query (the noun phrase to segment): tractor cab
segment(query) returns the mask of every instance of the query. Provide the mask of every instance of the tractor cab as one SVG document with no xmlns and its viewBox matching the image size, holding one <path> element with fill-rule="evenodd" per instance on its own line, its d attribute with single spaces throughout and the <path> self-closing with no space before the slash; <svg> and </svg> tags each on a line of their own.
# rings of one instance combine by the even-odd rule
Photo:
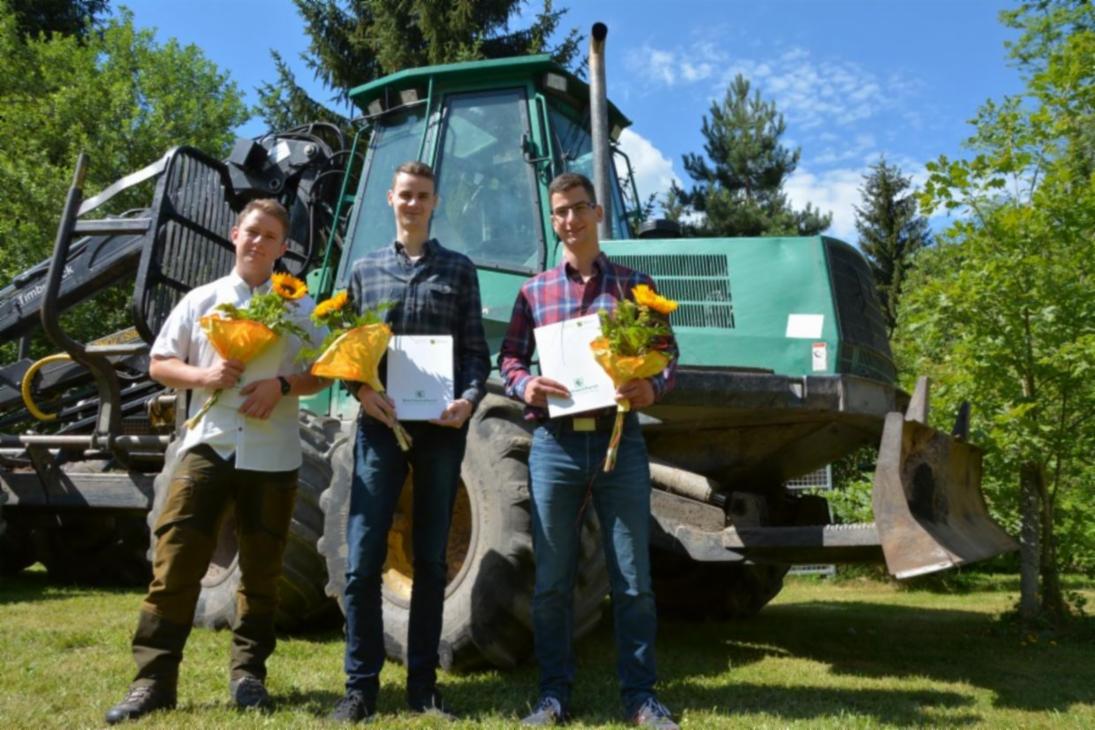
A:
<svg viewBox="0 0 1095 730">
<path fill-rule="evenodd" d="M 432 234 L 446 247 L 468 255 L 481 269 L 525 277 L 555 263 L 557 255 L 546 190 L 551 179 L 564 170 L 592 175 L 592 148 L 589 127 L 588 85 L 544 55 L 419 68 L 401 72 L 351 90 L 351 99 L 367 113 L 369 135 L 348 232 L 348 244 L 336 277 L 336 286 L 345 286 L 352 262 L 363 254 L 393 241 L 395 230 L 386 195 L 394 169 L 405 160 L 420 160 L 434 167 L 440 200 L 432 222 Z M 630 238 L 631 223 L 617 182 L 613 179 L 613 238 Z M 614 106 L 610 112 L 616 137 L 630 123 Z"/>
</svg>

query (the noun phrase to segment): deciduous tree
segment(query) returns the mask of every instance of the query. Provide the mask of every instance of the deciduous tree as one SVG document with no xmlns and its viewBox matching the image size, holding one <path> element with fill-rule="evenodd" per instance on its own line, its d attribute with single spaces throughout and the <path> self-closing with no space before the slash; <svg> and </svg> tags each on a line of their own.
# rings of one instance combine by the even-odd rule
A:
<svg viewBox="0 0 1095 730">
<path fill-rule="evenodd" d="M 78 153 L 85 150 L 90 159 L 85 189 L 90 195 L 119 178 L 154 161 L 173 145 L 188 144 L 223 157 L 234 138 L 232 130 L 249 116 L 237 86 L 194 46 L 182 46 L 173 40 L 159 45 L 150 30 L 136 30 L 130 14 L 125 11 L 85 38 L 60 34 L 24 38 L 13 14 L 6 12 L 0 14 L 0 280 L 4 286 L 18 273 L 50 255 L 58 221 Z"/>
<path fill-rule="evenodd" d="M 936 377 L 944 403 L 967 398 L 979 408 L 978 436 L 989 448 L 986 464 L 995 509 L 1021 534 L 1021 614 L 1029 619 L 1041 616 L 1060 621 L 1068 610 L 1059 579 L 1061 536 L 1090 540 L 1090 532 L 1057 529 L 1087 520 L 1095 506 L 1090 487 L 1090 456 L 1095 445 L 1095 281 L 1095 192 L 1090 131 L 1095 124 L 1095 12 L 1091 3 L 1037 1 L 1003 17 L 1024 32 L 1011 51 L 1028 79 L 1024 96 L 986 103 L 975 118 L 970 159 L 932 162 L 924 197 L 929 208 L 941 206 L 967 214 L 942 236 L 941 245 L 923 253 L 904 297 L 898 341 L 901 356 L 915 365 L 907 371 L 927 371 Z M 1089 564 L 1094 545 L 1069 545 L 1071 560 Z"/>
</svg>

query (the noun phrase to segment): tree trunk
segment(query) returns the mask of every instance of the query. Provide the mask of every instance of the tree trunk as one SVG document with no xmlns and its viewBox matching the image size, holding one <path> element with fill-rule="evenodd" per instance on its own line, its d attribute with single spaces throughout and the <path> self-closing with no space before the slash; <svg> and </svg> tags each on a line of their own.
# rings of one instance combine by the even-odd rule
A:
<svg viewBox="0 0 1095 730">
<path fill-rule="evenodd" d="M 1054 506 L 1045 477 L 1044 469 L 1039 465 L 1037 473 L 1039 492 L 1041 503 L 1041 543 L 1040 560 L 1041 582 L 1041 609 L 1043 614 L 1058 624 L 1067 617 L 1068 611 L 1062 593 L 1056 556 L 1056 543 L 1054 533 L 1055 522 Z"/>
<path fill-rule="evenodd" d="M 1039 465 L 1033 462 L 1024 462 L 1020 468 L 1020 496 L 1021 514 L 1020 537 L 1020 615 L 1025 620 L 1032 620 L 1037 616 L 1039 609 L 1039 579 L 1041 560 L 1040 540 L 1041 534 L 1041 519 L 1039 479 L 1041 472 Z"/>
</svg>

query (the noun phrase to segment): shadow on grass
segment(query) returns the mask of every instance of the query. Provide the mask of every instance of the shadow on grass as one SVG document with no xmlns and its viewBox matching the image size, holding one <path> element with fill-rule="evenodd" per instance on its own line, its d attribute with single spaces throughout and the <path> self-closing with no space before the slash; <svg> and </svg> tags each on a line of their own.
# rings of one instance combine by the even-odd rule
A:
<svg viewBox="0 0 1095 730">
<path fill-rule="evenodd" d="M 1074 704 L 1095 703 L 1095 666 L 1090 639 L 1055 644 L 1045 641 L 1032 642 L 1003 627 L 993 615 L 977 612 L 920 608 L 863 602 L 832 602 L 816 601 L 772 606 L 750 621 L 698 624 L 664 621 L 660 629 L 659 674 L 670 683 L 679 685 L 686 702 L 698 701 L 698 706 L 727 706 L 730 710 L 753 709 L 793 719 L 840 712 L 851 707 L 874 715 L 881 721 L 904 725 L 926 721 L 917 708 L 926 705 L 955 706 L 972 700 L 951 692 L 923 691 L 849 690 L 824 688 L 733 685 L 708 689 L 705 682 L 694 682 L 689 678 L 721 676 L 729 666 L 743 667 L 769 657 L 801 658 L 828 665 L 833 673 L 876 679 L 921 677 L 951 683 L 964 683 L 993 692 L 994 707 L 1067 713 Z M 1092 636 L 1095 619 L 1087 617 L 1080 633 Z"/>
<path fill-rule="evenodd" d="M 135 606 L 143 592 L 144 586 L 90 586 L 59 582 L 53 578 L 43 569 L 30 569 L 13 576 L 0 576 L 0 604 L 6 604 L 22 602 L 38 602 L 50 600 L 65 600 L 82 596 L 117 595 L 135 595 Z"/>
</svg>

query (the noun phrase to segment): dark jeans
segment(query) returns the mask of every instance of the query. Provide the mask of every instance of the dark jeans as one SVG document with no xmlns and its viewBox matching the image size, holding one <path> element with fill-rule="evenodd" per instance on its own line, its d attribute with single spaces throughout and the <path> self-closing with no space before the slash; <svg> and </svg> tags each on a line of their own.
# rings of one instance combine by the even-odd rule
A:
<svg viewBox="0 0 1095 730">
<path fill-rule="evenodd" d="M 650 480 L 647 451 L 635 414 L 627 416 L 614 471 L 605 473 L 601 470 L 610 435 L 607 431 L 573 432 L 552 421 L 535 430 L 529 460 L 533 534 L 536 574 L 532 612 L 541 696 L 553 696 L 567 707 L 574 678 L 573 629 L 573 591 L 580 545 L 579 511 L 592 481 L 591 503 L 598 517 L 610 576 L 618 675 L 623 702 L 629 715 L 654 694 L 656 611 L 651 584 L 649 554 Z"/>
<path fill-rule="evenodd" d="M 385 653 L 382 615 L 381 580 L 395 508 L 409 468 L 413 470 L 413 576 L 407 644 L 407 691 L 413 695 L 431 690 L 435 684 L 447 573 L 446 552 L 450 523 L 466 443 L 467 427 L 458 430 L 422 422 L 404 423 L 414 443 L 410 453 L 401 452 L 391 428 L 363 415 L 359 417 L 355 448 L 355 463 L 347 527 L 347 572 L 343 606 L 346 620 L 345 672 L 347 689 L 363 691 L 371 705 L 375 703 Z"/>
<path fill-rule="evenodd" d="M 200 444 L 183 455 L 171 482 L 164 507 L 154 529 L 153 579 L 142 605 L 132 647 L 138 670 L 135 681 L 176 684 L 179 665 L 201 589 L 201 581 L 213 556 L 221 526 L 230 509 L 235 511 L 240 577 L 237 593 L 237 619 L 232 631 L 231 678 L 247 675 L 266 678 L 265 662 L 275 648 L 274 617 L 277 604 L 277 585 L 294 506 L 298 472 L 264 472 L 235 469 L 234 459 L 223 460 L 212 448 Z"/>
</svg>

